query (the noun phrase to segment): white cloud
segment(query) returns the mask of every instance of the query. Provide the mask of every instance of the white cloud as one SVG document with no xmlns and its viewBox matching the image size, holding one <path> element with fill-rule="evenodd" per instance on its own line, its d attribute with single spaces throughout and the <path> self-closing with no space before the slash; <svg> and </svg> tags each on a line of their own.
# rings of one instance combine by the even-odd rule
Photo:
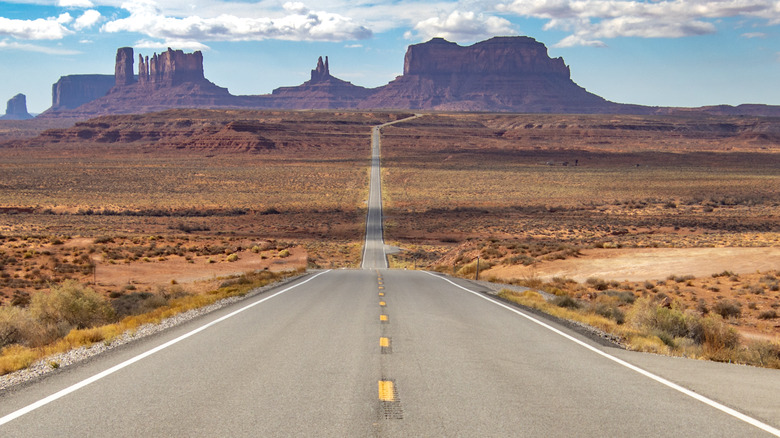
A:
<svg viewBox="0 0 780 438">
<path fill-rule="evenodd" d="M 91 9 L 84 12 L 80 17 L 75 20 L 73 27 L 76 30 L 82 30 L 91 27 L 95 25 L 103 19 L 102 15 L 97 10 Z"/>
<path fill-rule="evenodd" d="M 603 42 L 599 40 L 588 40 L 580 36 L 575 35 L 571 35 L 566 37 L 554 45 L 554 47 L 568 47 L 579 46 L 602 47 L 608 46 Z"/>
<path fill-rule="evenodd" d="M 91 8 L 95 5 L 89 0 L 58 0 L 57 4 L 59 7 L 74 8 Z"/>
<path fill-rule="evenodd" d="M 762 38 L 762 39 L 767 37 L 767 34 L 762 32 L 752 32 L 750 33 L 743 33 L 741 36 L 744 38 L 752 39 L 755 38 Z"/>
<path fill-rule="evenodd" d="M 638 37 L 645 38 L 676 38 L 714 33 L 717 29 L 714 23 L 718 19 L 732 17 L 759 18 L 774 23 L 780 23 L 780 3 L 772 0 L 659 0 L 651 1 L 629 0 L 581 0 L 575 1 L 553 0 L 515 0 L 508 3 L 498 3 L 495 8 L 501 12 L 549 20 L 544 29 L 556 29 L 573 33 L 559 42 L 556 46 L 587 45 L 596 45 L 603 44 L 598 38 Z"/>
<path fill-rule="evenodd" d="M 164 50 L 168 48 L 186 50 L 209 50 L 210 47 L 196 41 L 180 41 L 172 40 L 162 41 L 138 40 L 133 46 L 138 49 L 160 49 Z"/>
<path fill-rule="evenodd" d="M 19 42 L 3 40 L 4 41 L 0 41 L 0 50 L 15 50 L 40 53 L 52 55 L 73 55 L 83 53 L 75 50 L 58 48 L 54 48 L 32 44 L 26 43 L 19 43 Z"/>
<path fill-rule="evenodd" d="M 461 12 L 456 10 L 445 16 L 432 17 L 417 23 L 414 28 L 417 37 L 424 39 L 429 39 L 433 37 L 441 37 L 451 41 L 474 41 L 498 35 L 516 35 L 509 20 L 498 17 L 479 14 L 472 12 Z M 414 35 L 407 31 L 406 38 L 410 38 Z"/>
<path fill-rule="evenodd" d="M 111 21 L 103 25 L 102 30 L 108 32 L 131 32 L 140 33 L 156 39 L 180 41 L 245 41 L 270 39 L 336 41 L 352 40 L 369 38 L 372 34 L 370 30 L 353 22 L 350 18 L 333 13 L 309 10 L 301 3 L 286 3 L 284 7 L 287 14 L 278 18 L 270 18 L 266 17 L 254 18 L 224 14 L 206 19 L 195 15 L 181 18 L 164 15 L 154 1 L 144 0 L 134 0 L 122 4 L 122 8 L 129 12 L 131 16 Z"/>
<path fill-rule="evenodd" d="M 54 19 L 59 23 L 62 24 L 68 24 L 72 22 L 73 21 L 73 17 L 68 13 L 64 13 Z M 51 18 L 49 19 L 53 19 L 55 18 Z"/>
<path fill-rule="evenodd" d="M 0 17 L 0 36 L 10 36 L 18 39 L 33 40 L 54 40 L 61 39 L 73 32 L 63 26 L 73 20 L 69 14 L 63 14 L 58 17 L 51 17 L 46 19 L 24 20 L 11 19 Z"/>
</svg>

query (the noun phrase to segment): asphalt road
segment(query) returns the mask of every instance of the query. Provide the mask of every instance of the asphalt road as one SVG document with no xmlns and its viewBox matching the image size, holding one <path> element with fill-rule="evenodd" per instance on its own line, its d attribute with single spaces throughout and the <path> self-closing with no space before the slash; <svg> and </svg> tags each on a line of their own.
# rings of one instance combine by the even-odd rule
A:
<svg viewBox="0 0 780 438">
<path fill-rule="evenodd" d="M 127 361 L 134 361 L 91 383 L 1 425 L 0 437 L 124 436 L 752 436 L 772 436 L 762 430 L 643 375 L 513 311 L 433 275 L 414 271 L 374 270 L 341 270 L 312 275 L 284 288 L 283 294 L 266 293 L 151 339 L 144 340 L 0 397 L 0 418 Z M 636 363 L 673 381 L 685 381 L 699 392 L 775 427 L 780 425 L 780 372 L 739 366 L 648 356 L 600 346 L 559 326 L 558 330 L 602 352 Z M 255 305 L 172 344 L 165 344 L 249 305 Z M 161 345 L 169 346 L 139 360 L 133 358 Z M 478 293 L 479 287 L 459 279 L 454 282 Z"/>
<path fill-rule="evenodd" d="M 302 436 L 333 437 L 503 436 L 586 437 L 620 436 L 780 436 L 780 371 L 632 353 L 598 344 L 563 327 L 490 299 L 480 285 L 424 272 L 376 269 L 387 258 L 376 248 L 362 270 L 321 271 L 147 339 L 129 345 L 0 396 L 0 437 Z M 383 245 L 381 234 L 369 240 Z M 381 231 L 381 224 L 368 230 Z"/>
</svg>

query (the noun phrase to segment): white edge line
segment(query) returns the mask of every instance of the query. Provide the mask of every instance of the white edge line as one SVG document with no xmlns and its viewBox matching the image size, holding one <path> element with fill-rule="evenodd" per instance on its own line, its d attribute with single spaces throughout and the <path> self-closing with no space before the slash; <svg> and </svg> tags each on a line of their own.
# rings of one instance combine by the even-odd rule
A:
<svg viewBox="0 0 780 438">
<path fill-rule="evenodd" d="M 589 350 L 655 381 L 697 400 L 749 424 L 765 431 L 775 436 L 780 437 L 780 430 L 708 398 L 634 365 L 600 350 L 547 324 L 508 305 L 496 301 L 487 297 L 483 294 L 476 292 L 457 284 L 450 280 L 441 276 L 433 274 L 426 271 L 422 271 L 427 274 L 440 279 L 521 316 Z"/>
<path fill-rule="evenodd" d="M 27 406 L 0 418 L 0 426 L 31 412 L 112 374 L 147 357 L 167 348 L 208 328 L 279 295 L 313 280 L 319 276 L 328 272 L 329 270 L 317 274 L 304 281 L 288 287 L 269 296 L 241 308 L 189 332 L 123 362 L 108 369 Z"/>
</svg>

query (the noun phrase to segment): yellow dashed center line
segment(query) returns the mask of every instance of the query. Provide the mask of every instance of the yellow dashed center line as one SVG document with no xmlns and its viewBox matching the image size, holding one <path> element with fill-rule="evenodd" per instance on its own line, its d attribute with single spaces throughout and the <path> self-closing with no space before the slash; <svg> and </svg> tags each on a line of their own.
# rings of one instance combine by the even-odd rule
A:
<svg viewBox="0 0 780 438">
<path fill-rule="evenodd" d="M 384 286 L 378 286 L 378 289 L 383 290 L 384 288 Z"/>
<path fill-rule="evenodd" d="M 381 401 L 391 402 L 395 400 L 395 396 L 394 385 L 392 381 L 386 381 L 380 380 L 378 383 L 378 389 L 380 402 Z"/>
<path fill-rule="evenodd" d="M 379 305 L 384 307 L 385 305 L 386 307 L 386 302 L 382 301 L 381 302 L 380 300 Z"/>
<path fill-rule="evenodd" d="M 384 322 L 388 321 L 388 315 L 383 314 L 381 315 L 380 316 L 380 321 Z"/>
<path fill-rule="evenodd" d="M 379 296 L 382 297 L 385 295 L 383 292 L 379 292 Z"/>
<path fill-rule="evenodd" d="M 389 347 L 390 340 L 386 337 L 381 337 L 380 340 L 380 347 Z"/>
</svg>

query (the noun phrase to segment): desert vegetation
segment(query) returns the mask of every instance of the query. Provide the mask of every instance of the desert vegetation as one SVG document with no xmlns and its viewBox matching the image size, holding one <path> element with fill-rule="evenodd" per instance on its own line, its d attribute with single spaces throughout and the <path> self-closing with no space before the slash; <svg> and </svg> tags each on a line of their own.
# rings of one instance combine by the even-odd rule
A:
<svg viewBox="0 0 780 438">
<path fill-rule="evenodd" d="M 436 115 L 388 127 L 383 141 L 386 239 L 407 250 L 391 257 L 395 267 L 432 269 L 474 279 L 479 261 L 480 278 L 550 290 L 556 297 L 505 292 L 505 298 L 576 318 L 610 330 L 632 348 L 776 367 L 780 325 L 775 317 L 780 299 L 774 279 L 778 272 L 729 272 L 730 267 L 695 278 L 683 270 L 632 282 L 595 278 L 578 282 L 569 279 L 543 280 L 535 274 L 558 261 L 586 258 L 596 250 L 603 252 L 640 249 L 776 247 L 780 237 L 780 149 L 776 120 L 703 117 L 641 117 L 526 115 Z M 711 333 L 721 334 L 725 338 L 710 342 Z"/>
<path fill-rule="evenodd" d="M 528 293 L 525 298 L 549 310 L 571 312 L 617 327 L 617 336 L 638 349 L 771 365 L 771 351 L 779 333 L 775 270 L 737 272 L 730 267 L 693 278 L 683 271 L 631 282 L 610 280 L 542 280 L 532 274 L 553 262 L 588 258 L 593 251 L 619 251 L 629 249 L 775 247 L 780 239 L 780 142 L 777 119 L 686 115 L 675 117 L 544 115 L 434 114 L 384 129 L 383 172 L 386 241 L 405 250 L 391 258 L 392 266 L 433 269 L 473 279 L 479 266 L 482 276 L 509 283 L 531 282 L 558 297 L 547 301 Z M 249 271 L 280 271 L 310 267 L 357 267 L 360 259 L 368 175 L 369 126 L 407 116 L 394 113 L 176 110 L 142 116 L 110 116 L 46 130 L 29 126 L 1 139 L 17 138 L 0 145 L 0 301 L 5 320 L 33 320 L 33 302 L 62 288 L 87 290 L 111 304 L 110 321 L 133 318 L 182 292 L 196 298 L 220 287 L 221 276 Z M 704 333 L 712 328 L 730 340 L 716 349 Z M 761 360 L 747 359 L 746 345 L 763 342 Z M 4 348 L 45 348 L 28 339 Z M 47 333 L 90 329 L 69 323 Z M 683 321 L 672 331 L 659 320 Z"/>
<path fill-rule="evenodd" d="M 598 278 L 589 278 L 584 284 L 568 279 L 556 278 L 548 282 L 532 279 L 519 280 L 515 283 L 535 289 L 520 293 L 505 289 L 498 296 L 516 303 L 541 310 L 556 316 L 585 323 L 605 331 L 633 350 L 780 368 L 780 344 L 777 340 L 778 317 L 777 310 L 780 306 L 779 271 L 745 275 L 739 275 L 729 272 L 717 273 L 708 278 L 696 278 L 692 276 L 672 276 L 662 281 L 641 283 L 609 281 Z"/>
<path fill-rule="evenodd" d="M 142 116 L 114 116 L 79 122 L 70 128 L 43 122 L 40 126 L 3 124 L 12 140 L 0 146 L 0 288 L 2 373 L 19 368 L 44 355 L 84 343 L 105 341 L 140 324 L 232 294 L 245 293 L 247 288 L 310 267 L 358 266 L 362 239 L 371 125 L 394 119 L 397 114 L 178 110 Z M 249 271 L 231 284 L 224 279 Z M 67 315 L 63 309 L 71 309 L 80 316 Z"/>
<path fill-rule="evenodd" d="M 156 293 L 138 292 L 131 287 L 109 300 L 83 284 L 69 280 L 53 287 L 48 291 L 34 294 L 28 306 L 0 306 L 0 375 L 21 369 L 44 357 L 97 342 L 109 342 L 117 336 L 145 324 L 154 323 L 191 309 L 203 307 L 224 298 L 246 295 L 250 290 L 301 272 L 297 270 L 274 273 L 268 271 L 250 272 L 234 278 L 224 279 L 218 287 L 205 293 L 192 293 L 177 284 L 159 288 Z"/>
</svg>

